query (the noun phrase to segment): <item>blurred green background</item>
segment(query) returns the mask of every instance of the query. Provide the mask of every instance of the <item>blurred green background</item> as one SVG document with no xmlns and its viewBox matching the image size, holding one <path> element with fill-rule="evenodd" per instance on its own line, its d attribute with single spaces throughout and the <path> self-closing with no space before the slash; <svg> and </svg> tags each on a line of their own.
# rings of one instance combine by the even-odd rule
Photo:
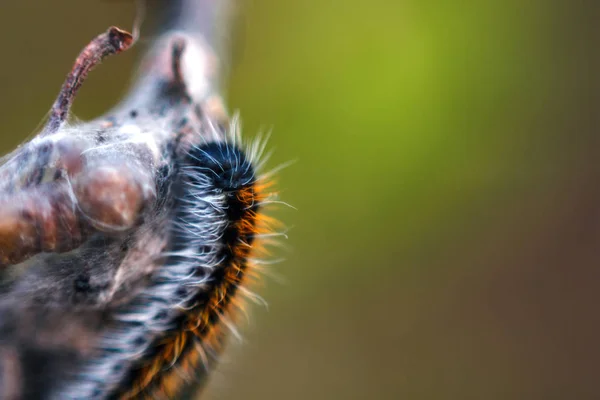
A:
<svg viewBox="0 0 600 400">
<path fill-rule="evenodd" d="M 282 279 L 267 278 L 259 291 L 270 304 L 269 310 L 253 306 L 251 323 L 244 325 L 244 344 L 232 343 L 212 379 L 208 399 L 599 399 L 600 331 L 600 184 L 598 122 L 600 5 L 594 1 L 533 1 L 301 0 L 247 0 L 237 23 L 228 104 L 242 114 L 246 136 L 273 128 L 271 147 L 275 148 L 271 167 L 294 158 L 299 161 L 279 174 L 283 199 L 299 210 L 281 208 L 273 212 L 291 228 L 282 255 L 288 260 L 270 269 Z M 0 147 L 5 153 L 34 131 L 50 106 L 75 56 L 88 40 L 112 24 L 130 28 L 135 7 L 126 1 L 14 0 L 0 4 L 0 32 L 2 37 Z M 75 115 L 85 120 L 103 112 L 124 93 L 141 48 L 110 59 L 90 75 L 75 105 Z"/>
</svg>

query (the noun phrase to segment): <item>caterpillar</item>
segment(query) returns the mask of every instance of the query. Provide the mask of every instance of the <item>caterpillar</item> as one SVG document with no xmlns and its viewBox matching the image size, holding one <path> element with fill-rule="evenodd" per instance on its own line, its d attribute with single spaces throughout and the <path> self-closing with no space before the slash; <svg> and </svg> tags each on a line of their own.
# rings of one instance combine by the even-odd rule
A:
<svg viewBox="0 0 600 400">
<path fill-rule="evenodd" d="M 53 106 L 47 122 L 39 135 L 2 159 L 0 174 L 0 398 L 77 399 L 190 398 L 204 385 L 230 332 L 236 334 L 236 317 L 244 312 L 244 301 L 260 299 L 250 288 L 259 275 L 260 258 L 269 255 L 266 248 L 281 225 L 263 212 L 276 196 L 272 172 L 264 173 L 266 139 L 243 144 L 238 116 L 230 117 L 217 90 L 218 60 L 210 44 L 216 12 L 222 12 L 225 2 L 182 0 L 170 2 L 172 19 L 142 63 L 141 75 L 128 96 L 105 115 L 85 123 L 69 122 L 71 104 L 89 72 L 106 57 L 126 50 L 136 43 L 137 35 L 113 27 L 97 37 L 80 53 Z"/>
</svg>

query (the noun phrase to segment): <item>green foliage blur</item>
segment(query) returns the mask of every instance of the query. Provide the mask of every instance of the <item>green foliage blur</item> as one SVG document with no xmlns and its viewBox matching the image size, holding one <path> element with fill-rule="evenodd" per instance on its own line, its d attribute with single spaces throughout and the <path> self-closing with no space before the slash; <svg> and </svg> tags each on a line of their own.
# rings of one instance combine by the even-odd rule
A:
<svg viewBox="0 0 600 400">
<path fill-rule="evenodd" d="M 231 109 L 240 111 L 246 138 L 271 129 L 272 167 L 297 159 L 278 175 L 282 200 L 297 208 L 275 207 L 273 213 L 289 227 L 284 247 L 274 252 L 287 260 L 268 268 L 269 275 L 258 292 L 269 302 L 269 310 L 251 306 L 251 322 L 243 325 L 244 345 L 232 343 L 211 383 L 208 399 L 600 399 L 597 367 L 600 360 L 600 313 L 596 312 L 600 290 L 600 194 L 598 160 L 598 5 L 594 2 L 527 1 L 305 0 L 247 0 L 236 23 L 228 98 Z M 49 108 L 74 57 L 88 40 L 111 25 L 130 27 L 135 8 L 129 2 L 20 0 L 0 4 L 0 28 L 2 41 L 0 147 L 5 153 L 30 135 Z M 139 49 L 110 59 L 90 75 L 75 106 L 76 116 L 86 119 L 102 113 L 125 92 Z"/>
</svg>

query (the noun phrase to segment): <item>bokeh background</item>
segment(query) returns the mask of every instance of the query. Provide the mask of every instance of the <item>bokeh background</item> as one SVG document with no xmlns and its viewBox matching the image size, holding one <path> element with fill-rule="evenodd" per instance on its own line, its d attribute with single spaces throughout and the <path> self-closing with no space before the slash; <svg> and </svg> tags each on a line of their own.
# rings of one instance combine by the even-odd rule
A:
<svg viewBox="0 0 600 400">
<path fill-rule="evenodd" d="M 231 344 L 205 395 L 214 399 L 600 399 L 600 219 L 599 60 L 600 6 L 594 1 L 513 0 L 497 1 L 337 0 L 247 0 L 235 24 L 228 97 L 231 108 L 240 110 L 247 136 L 272 128 L 273 167 L 294 158 L 299 161 L 279 174 L 283 199 L 298 209 L 279 208 L 273 212 L 290 227 L 286 248 L 278 251 L 287 261 L 270 268 L 275 278 L 267 277 L 260 291 L 270 308 L 252 307 L 251 323 L 243 323 L 244 344 Z M 75 56 L 86 42 L 111 24 L 129 28 L 135 11 L 131 2 L 88 0 L 13 0 L 0 3 L 0 110 L 0 149 L 5 153 L 34 132 L 50 106 Z M 124 93 L 142 46 L 109 60 L 91 74 L 75 104 L 75 114 L 84 120 L 102 113 Z"/>
</svg>

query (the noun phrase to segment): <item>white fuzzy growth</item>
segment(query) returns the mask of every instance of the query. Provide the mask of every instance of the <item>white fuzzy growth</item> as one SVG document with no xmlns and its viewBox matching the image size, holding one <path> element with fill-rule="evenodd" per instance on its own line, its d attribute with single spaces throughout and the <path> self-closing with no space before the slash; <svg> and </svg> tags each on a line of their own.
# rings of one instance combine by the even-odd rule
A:
<svg viewBox="0 0 600 400">
<path fill-rule="evenodd" d="M 182 56 L 181 65 L 183 77 L 189 94 L 196 101 L 201 101 L 207 97 L 214 83 L 217 67 L 217 59 L 212 53 L 206 44 L 195 38 L 187 37 L 188 42 Z"/>
</svg>

